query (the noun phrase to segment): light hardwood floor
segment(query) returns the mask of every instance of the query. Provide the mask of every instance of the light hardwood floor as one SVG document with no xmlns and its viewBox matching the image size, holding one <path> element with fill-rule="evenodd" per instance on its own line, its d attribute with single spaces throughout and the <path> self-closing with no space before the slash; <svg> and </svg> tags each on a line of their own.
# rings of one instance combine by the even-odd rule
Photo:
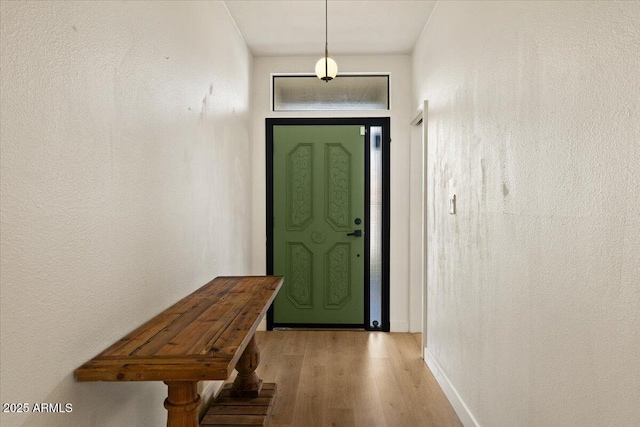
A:
<svg viewBox="0 0 640 427">
<path fill-rule="evenodd" d="M 261 350 L 261 360 L 257 373 L 264 382 L 277 382 L 278 394 L 269 427 L 356 426 L 360 427 L 393 426 L 403 427 L 442 426 L 461 426 L 460 421 L 433 376 L 420 357 L 420 336 L 416 334 L 354 331 L 275 331 L 256 333 L 257 342 Z"/>
</svg>

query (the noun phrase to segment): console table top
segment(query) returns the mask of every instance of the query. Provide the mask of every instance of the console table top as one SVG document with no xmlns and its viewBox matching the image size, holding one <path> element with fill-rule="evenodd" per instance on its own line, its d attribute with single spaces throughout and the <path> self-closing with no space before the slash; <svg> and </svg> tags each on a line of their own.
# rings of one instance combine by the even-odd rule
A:
<svg viewBox="0 0 640 427">
<path fill-rule="evenodd" d="M 226 380 L 231 374 L 237 362 L 283 283 L 283 278 L 272 276 L 240 276 L 236 277 L 218 277 L 175 304 L 115 343 L 75 371 L 76 381 L 181 381 Z"/>
</svg>

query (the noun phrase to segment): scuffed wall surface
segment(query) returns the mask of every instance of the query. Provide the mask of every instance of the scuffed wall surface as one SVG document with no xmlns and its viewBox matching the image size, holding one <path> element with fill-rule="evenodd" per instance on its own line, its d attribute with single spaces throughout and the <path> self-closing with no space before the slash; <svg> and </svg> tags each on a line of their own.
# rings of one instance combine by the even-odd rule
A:
<svg viewBox="0 0 640 427">
<path fill-rule="evenodd" d="M 72 414 L 1 414 L 0 425 L 5 426 L 156 426 L 165 424 L 166 385 L 156 383 L 74 383 L 72 370 L 130 331 L 219 274 L 247 274 L 251 268 L 251 173 L 249 104 L 251 56 L 222 2 L 1 2 L 1 194 L 2 198 L 1 235 L 1 402 L 73 403 Z"/>
<path fill-rule="evenodd" d="M 414 51 L 414 106 L 429 100 L 428 221 L 428 350 L 436 360 L 481 426 L 640 426 L 640 210 L 640 2 L 440 2 Z M 448 215 L 448 194 L 457 194 L 458 215 Z"/>
</svg>

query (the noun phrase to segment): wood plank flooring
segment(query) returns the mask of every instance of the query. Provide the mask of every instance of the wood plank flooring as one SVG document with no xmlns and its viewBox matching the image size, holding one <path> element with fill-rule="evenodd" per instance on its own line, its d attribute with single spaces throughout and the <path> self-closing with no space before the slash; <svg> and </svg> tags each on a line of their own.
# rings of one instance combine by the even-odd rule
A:
<svg viewBox="0 0 640 427">
<path fill-rule="evenodd" d="M 429 427 L 463 426 L 431 373 L 420 356 L 420 336 L 416 334 L 367 332 L 361 331 L 275 331 L 256 333 L 257 343 L 261 350 L 261 360 L 257 372 L 262 381 L 277 383 L 278 392 L 269 427 L 323 427 L 327 426 L 350 427 Z"/>
</svg>

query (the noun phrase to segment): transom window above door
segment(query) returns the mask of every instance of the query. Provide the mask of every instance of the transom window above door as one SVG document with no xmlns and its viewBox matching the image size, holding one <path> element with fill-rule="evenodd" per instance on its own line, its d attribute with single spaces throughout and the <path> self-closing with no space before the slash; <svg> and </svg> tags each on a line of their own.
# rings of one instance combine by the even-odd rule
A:
<svg viewBox="0 0 640 427">
<path fill-rule="evenodd" d="M 272 111 L 334 111 L 389 110 L 389 75 L 380 75 L 339 75 L 334 79 L 327 83 L 318 79 L 315 75 L 272 75 Z"/>
</svg>

